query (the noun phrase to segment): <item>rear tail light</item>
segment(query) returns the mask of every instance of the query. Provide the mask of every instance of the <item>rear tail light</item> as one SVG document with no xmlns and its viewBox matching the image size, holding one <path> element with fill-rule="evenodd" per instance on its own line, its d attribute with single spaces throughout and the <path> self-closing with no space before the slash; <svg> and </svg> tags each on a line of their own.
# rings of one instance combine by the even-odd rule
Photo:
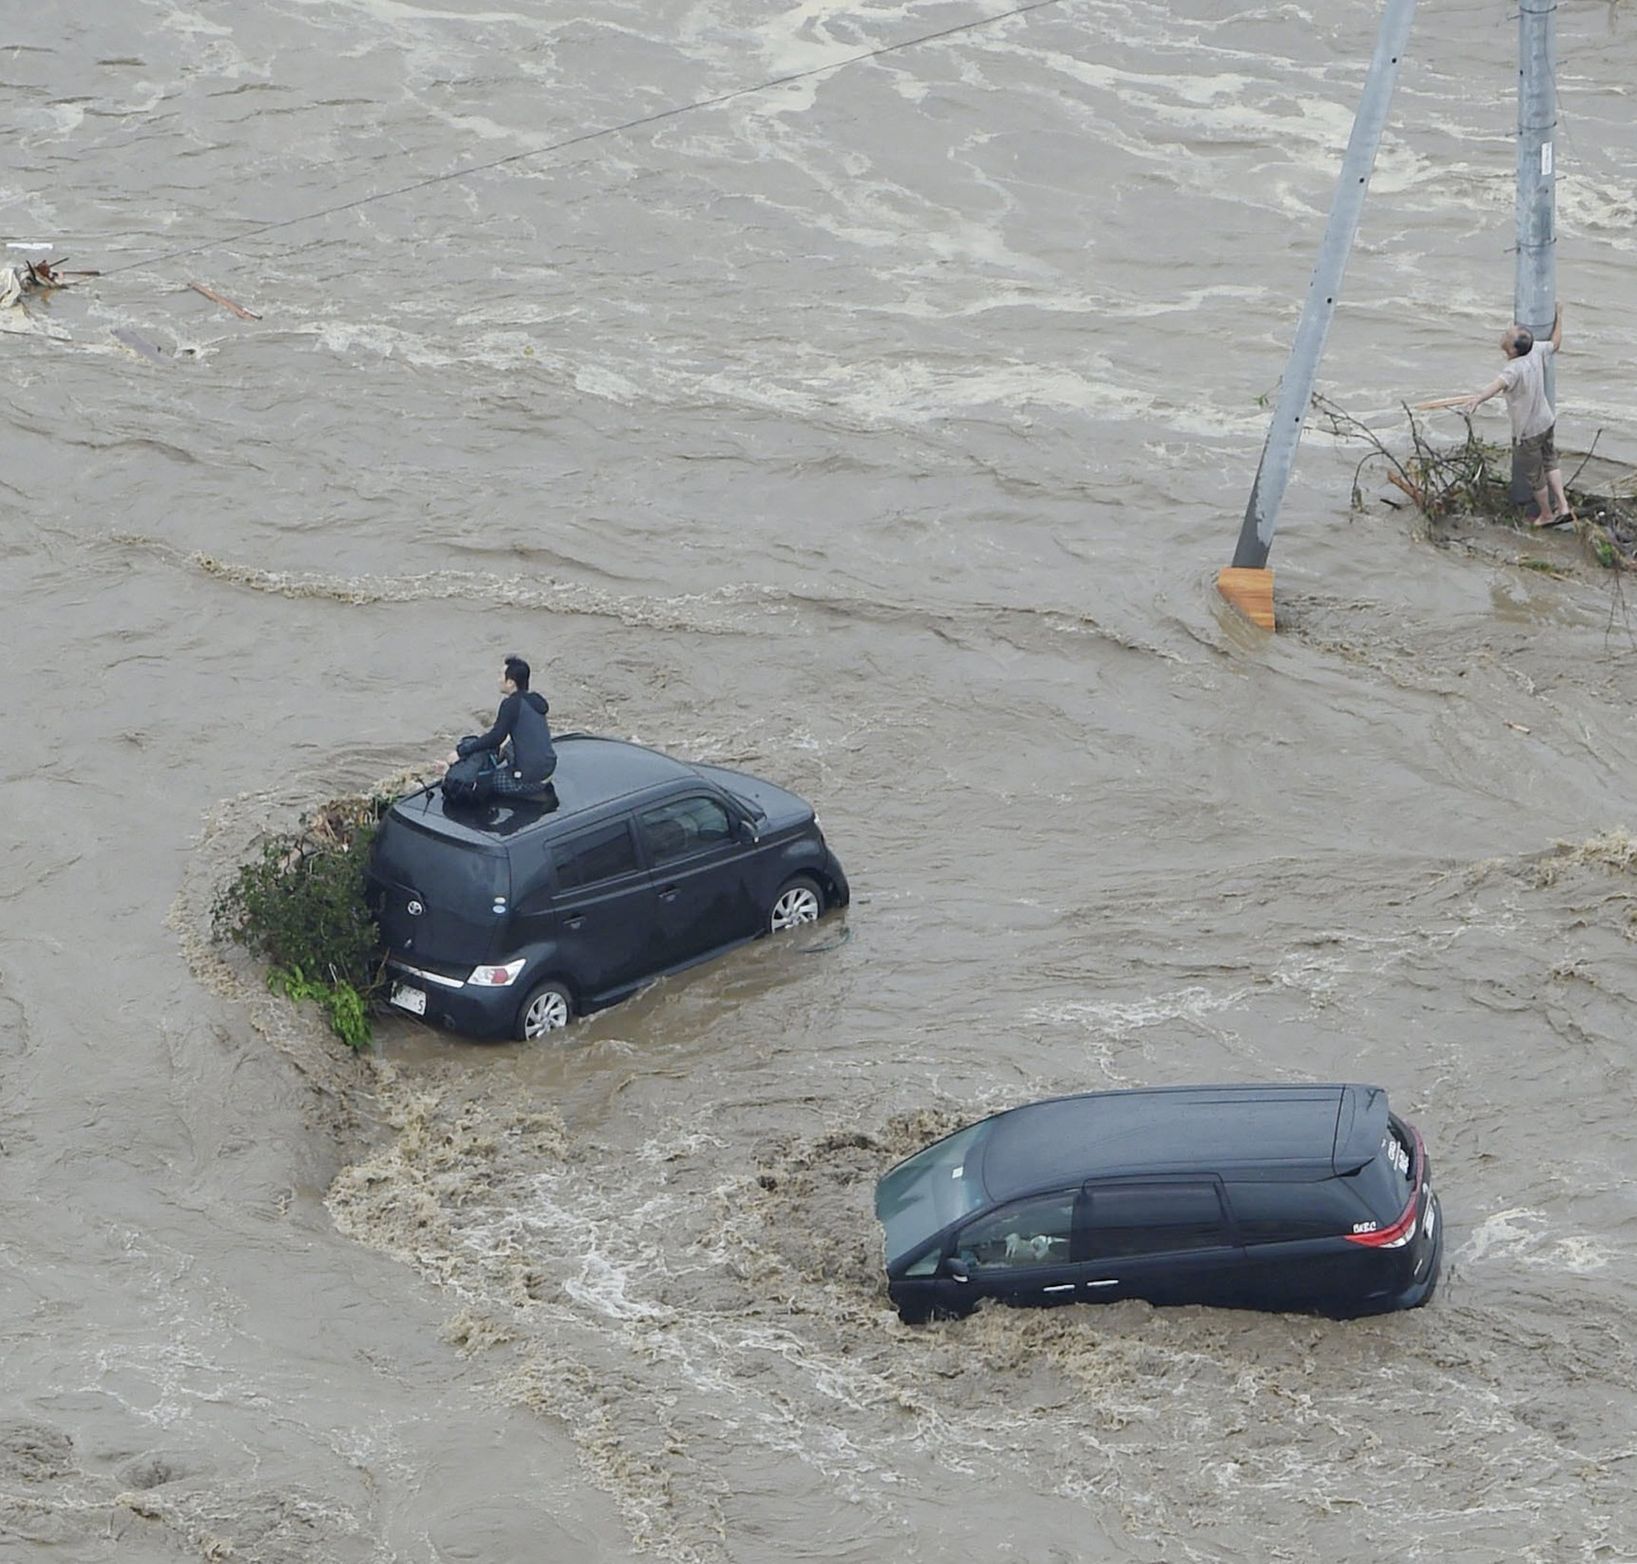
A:
<svg viewBox="0 0 1637 1564">
<path fill-rule="evenodd" d="M 1366 1246 L 1380 1248 L 1396 1248 L 1404 1246 L 1413 1238 L 1416 1225 L 1415 1201 L 1412 1197 L 1409 1210 L 1389 1227 L 1367 1232 L 1356 1232 L 1344 1235 L 1349 1241 Z"/>
<path fill-rule="evenodd" d="M 1414 1238 L 1417 1227 L 1418 1203 L 1425 1172 L 1424 1145 L 1419 1131 L 1410 1126 L 1414 1139 L 1414 1155 L 1412 1167 L 1412 1188 L 1408 1202 L 1398 1217 L 1390 1226 L 1342 1235 L 1350 1241 L 1368 1247 L 1390 1249 L 1402 1247 Z"/>
<path fill-rule="evenodd" d="M 526 963 L 526 958 L 521 958 L 504 965 L 488 965 L 476 967 L 472 972 L 467 984 L 481 986 L 509 986 L 518 977 Z"/>
</svg>

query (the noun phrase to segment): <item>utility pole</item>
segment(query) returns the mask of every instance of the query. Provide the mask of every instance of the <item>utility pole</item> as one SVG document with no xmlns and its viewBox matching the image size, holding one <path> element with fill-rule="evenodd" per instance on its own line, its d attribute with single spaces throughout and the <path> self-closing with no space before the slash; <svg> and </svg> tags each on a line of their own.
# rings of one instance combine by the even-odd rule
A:
<svg viewBox="0 0 1637 1564">
<path fill-rule="evenodd" d="M 1320 361 L 1361 212 L 1415 8 L 1415 0 L 1388 0 L 1321 245 L 1231 566 L 1218 574 L 1219 591 L 1257 624 L 1273 629 L 1272 574 L 1266 567 L 1278 515 L 1309 406 Z M 1524 0 L 1527 4 L 1546 5 L 1551 0 Z"/>
<path fill-rule="evenodd" d="M 1554 141 L 1557 116 L 1555 77 L 1554 0 L 1521 0 L 1519 15 L 1519 67 L 1516 208 L 1516 262 L 1513 319 L 1540 340 L 1551 334 L 1557 302 L 1555 256 L 1555 172 Z M 1516 503 L 1527 504 L 1533 492 L 1514 467 L 1511 495 Z M 1555 405 L 1555 356 L 1545 364 L 1547 398 Z"/>
</svg>

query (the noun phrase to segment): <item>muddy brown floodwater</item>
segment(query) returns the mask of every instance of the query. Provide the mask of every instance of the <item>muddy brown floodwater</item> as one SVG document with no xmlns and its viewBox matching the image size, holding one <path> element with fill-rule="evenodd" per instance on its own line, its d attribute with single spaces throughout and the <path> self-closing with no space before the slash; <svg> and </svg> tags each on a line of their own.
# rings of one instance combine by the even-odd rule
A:
<svg viewBox="0 0 1637 1564">
<path fill-rule="evenodd" d="M 1637 1138 L 1632 1130 L 1637 643 L 1622 600 L 1571 540 L 1479 527 L 1437 538 L 1380 506 L 1349 512 L 1354 451 L 1309 432 L 1277 539 L 1279 636 L 1251 634 L 1217 599 L 1374 37 L 1377 7 L 1071 0 L 847 65 L 845 60 L 981 17 L 970 3 L 850 7 L 385 0 L 136 0 L 123 6 L 12 8 L 0 27 L 9 130 L 0 232 L 105 273 L 6 314 L 0 604 L 6 755 L 0 766 L 0 1557 L 38 1564 L 664 1559 L 679 1564 L 902 1561 L 1612 1561 L 1637 1555 Z M 207 942 L 210 897 L 262 829 L 439 752 L 487 706 L 499 652 L 530 654 L 558 721 L 769 774 L 813 799 L 856 890 L 846 916 L 727 957 L 574 1028 L 560 1045 L 473 1047 L 390 1020 L 358 1061 Z M 1379 1081 L 1427 1136 L 1449 1226 L 1444 1287 L 1425 1311 L 1359 1323 L 1122 1305 L 903 1328 L 885 1304 L 869 1194 L 894 1157 L 976 1113 L 1050 1092 L 1143 1083 L 1301 1078 Z M 1419 16 L 1320 384 L 1391 439 L 1402 403 L 1485 383 L 1511 295 L 1515 16 L 1457 0 Z M 1560 444 L 1637 459 L 1634 45 L 1626 0 L 1559 4 Z"/>
</svg>

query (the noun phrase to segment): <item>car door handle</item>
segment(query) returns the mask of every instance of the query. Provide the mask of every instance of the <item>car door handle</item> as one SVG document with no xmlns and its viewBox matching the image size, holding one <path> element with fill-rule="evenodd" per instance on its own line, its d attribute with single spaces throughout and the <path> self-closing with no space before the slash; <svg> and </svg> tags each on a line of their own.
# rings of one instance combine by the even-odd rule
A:
<svg viewBox="0 0 1637 1564">
<path fill-rule="evenodd" d="M 679 887 L 674 884 L 663 889 L 659 893 L 659 899 L 666 901 L 673 901 L 678 895 Z"/>
<path fill-rule="evenodd" d="M 1084 1285 L 1089 1288 L 1102 1288 L 1115 1287 L 1119 1285 L 1119 1279 L 1107 1279 L 1105 1280 L 1097 1280 L 1087 1281 Z"/>
<path fill-rule="evenodd" d="M 1071 1292 L 1075 1291 L 1075 1284 L 1071 1283 L 1069 1284 L 1060 1284 L 1047 1286 L 1042 1288 L 1043 1293 L 1056 1293 Z"/>
<path fill-rule="evenodd" d="M 566 927 L 572 930 L 576 930 L 583 926 L 585 920 L 583 914 L 565 919 Z"/>
</svg>

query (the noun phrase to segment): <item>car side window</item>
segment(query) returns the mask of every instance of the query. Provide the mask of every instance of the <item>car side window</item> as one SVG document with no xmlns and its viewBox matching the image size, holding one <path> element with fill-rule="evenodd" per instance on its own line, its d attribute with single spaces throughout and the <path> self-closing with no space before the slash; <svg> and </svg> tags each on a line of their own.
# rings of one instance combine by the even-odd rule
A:
<svg viewBox="0 0 1637 1564">
<path fill-rule="evenodd" d="M 1215 1183 L 1087 1184 L 1078 1220 L 1086 1259 L 1099 1260 L 1228 1246 L 1230 1240 Z"/>
<path fill-rule="evenodd" d="M 1305 1182 L 1233 1182 L 1226 1189 L 1242 1241 L 1250 1245 L 1347 1235 L 1361 1219 L 1360 1210 L 1351 1193 L 1334 1179 Z"/>
<path fill-rule="evenodd" d="M 592 885 L 636 871 L 639 866 L 628 819 L 622 818 L 607 825 L 553 845 L 559 891 Z"/>
<path fill-rule="evenodd" d="M 715 800 L 700 795 L 670 801 L 639 815 L 639 822 L 650 862 L 657 866 L 733 840 L 732 823 L 725 808 Z"/>
<path fill-rule="evenodd" d="M 959 1232 L 955 1251 L 972 1269 L 982 1271 L 1064 1264 L 1068 1262 L 1076 1191 L 1066 1190 L 1015 1202 L 974 1220 Z"/>
</svg>

